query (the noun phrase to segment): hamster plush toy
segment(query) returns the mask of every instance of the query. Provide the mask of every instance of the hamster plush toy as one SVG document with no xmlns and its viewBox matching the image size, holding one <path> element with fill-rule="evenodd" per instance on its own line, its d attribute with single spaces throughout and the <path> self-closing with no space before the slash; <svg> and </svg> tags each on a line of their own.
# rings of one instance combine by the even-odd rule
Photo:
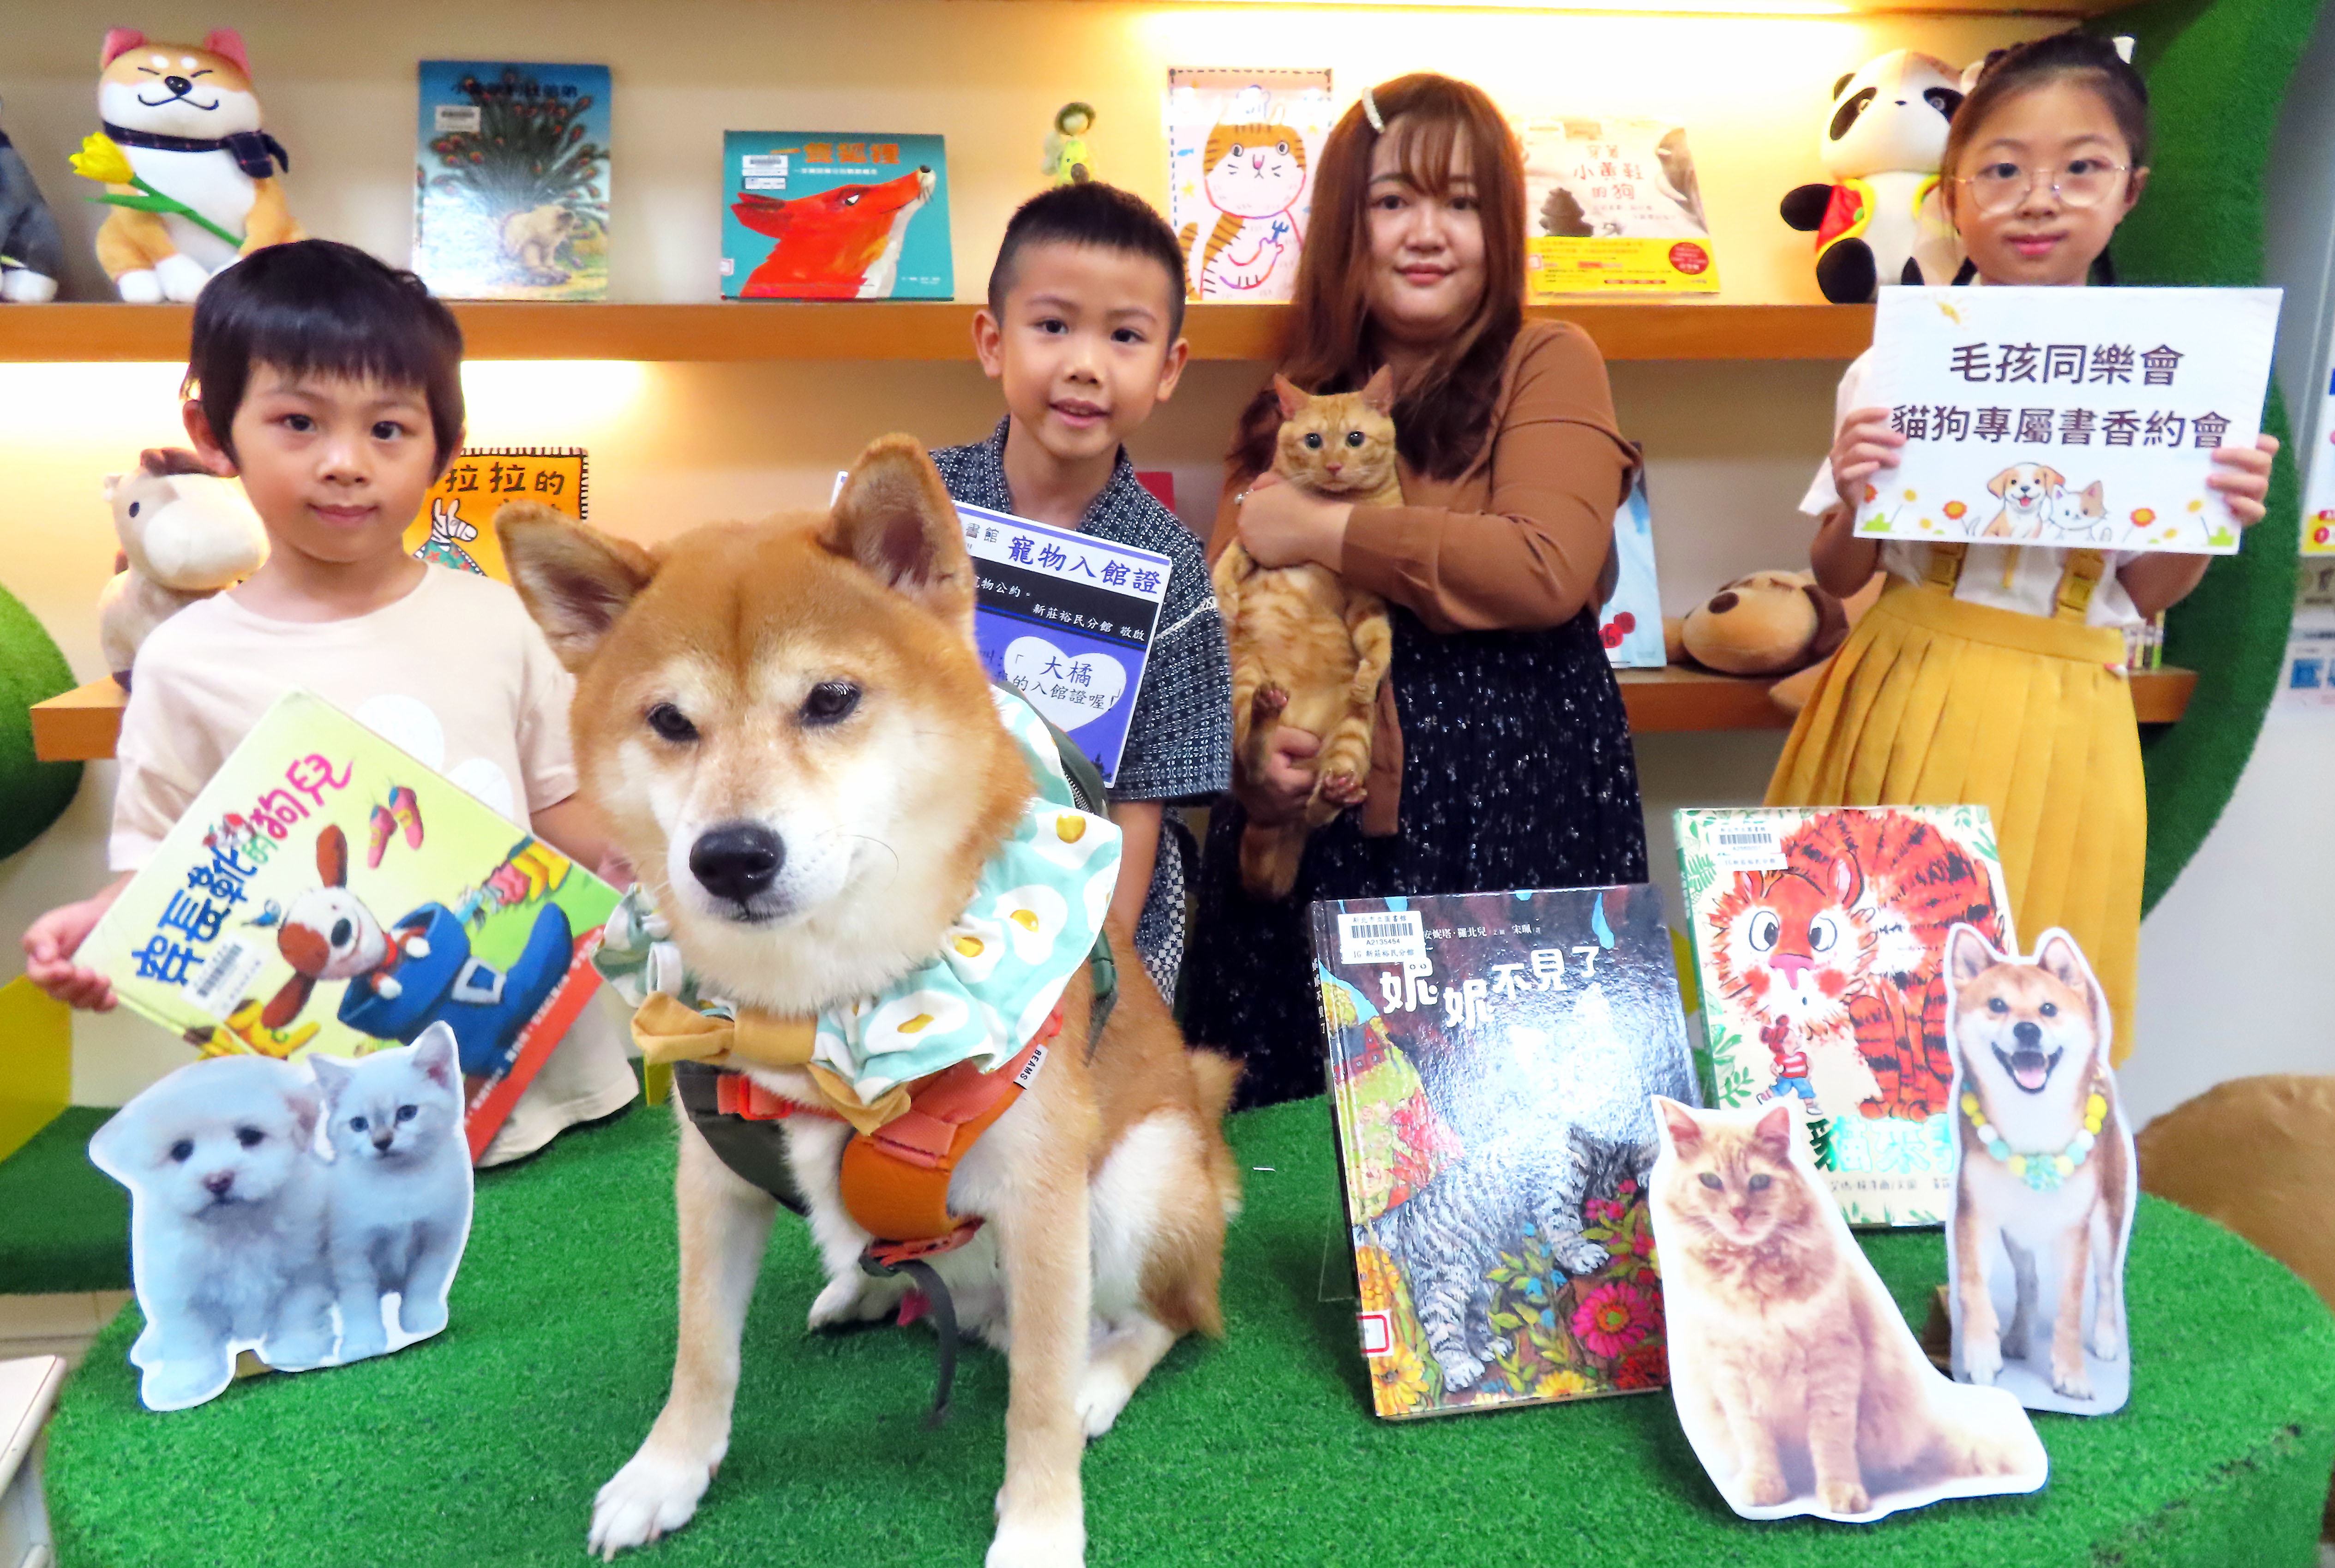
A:
<svg viewBox="0 0 2335 1568">
<path fill-rule="evenodd" d="M 101 648 L 116 680 L 126 691 L 138 646 L 156 626 L 185 606 L 234 584 L 259 566 L 266 553 L 266 538 L 260 521 L 237 486 L 206 470 L 195 454 L 182 449 L 148 449 L 135 473 L 108 476 L 104 483 L 121 550 L 117 574 L 102 593 L 99 605 Z"/>
<path fill-rule="evenodd" d="M 62 233 L 23 159 L 4 131 L 0 131 L 0 298 L 12 303 L 46 303 L 54 297 L 64 258 Z"/>
<path fill-rule="evenodd" d="M 1938 187 L 1949 121 L 1962 100 L 1962 73 L 1928 54 L 1899 49 L 1838 78 L 1820 156 L 1832 182 L 1798 186 L 1784 198 L 1779 210 L 1789 227 L 1817 234 L 1816 271 L 1820 292 L 1831 303 L 1870 303 L 1879 284 L 1950 285 L 1961 265 L 1960 246 L 1945 216 Z"/>
</svg>

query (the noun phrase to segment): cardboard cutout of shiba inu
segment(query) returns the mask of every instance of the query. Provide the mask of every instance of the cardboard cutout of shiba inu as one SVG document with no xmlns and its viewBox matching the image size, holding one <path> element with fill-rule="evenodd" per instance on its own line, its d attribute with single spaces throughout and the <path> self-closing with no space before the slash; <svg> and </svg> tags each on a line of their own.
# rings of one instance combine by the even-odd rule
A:
<svg viewBox="0 0 2335 1568">
<path fill-rule="evenodd" d="M 1030 769 L 999 717 L 973 636 L 974 575 L 952 502 L 920 444 L 895 435 L 867 449 L 827 513 L 697 528 L 651 552 L 540 508 L 506 507 L 496 522 L 516 587 L 578 682 L 571 721 L 583 790 L 634 866 L 702 992 L 785 1021 L 854 1005 L 932 958 L 1035 788 Z M 1237 1172 L 1218 1128 L 1237 1070 L 1225 1059 L 1188 1050 L 1118 928 L 1119 998 L 1099 1040 L 1088 1040 L 1092 982 L 1083 965 L 1061 995 L 1061 1032 L 1032 1083 L 955 1166 L 946 1206 L 989 1222 L 964 1247 L 929 1259 L 951 1289 L 959 1321 L 1008 1352 L 1006 1463 L 990 1568 L 1064 1568 L 1085 1561 L 1080 1454 L 1183 1332 L 1221 1332 L 1216 1291 L 1225 1224 L 1239 1201 Z M 596 1496 L 588 1545 L 605 1557 L 680 1527 L 692 1517 L 729 1447 L 744 1320 L 776 1205 L 772 1195 L 733 1173 L 684 1114 L 679 1118 L 680 1321 L 673 1390 L 644 1445 Z M 902 1285 L 861 1273 L 868 1236 L 843 1206 L 838 1174 L 850 1127 L 809 1115 L 776 1122 L 827 1273 L 809 1326 L 883 1319 L 900 1303 Z M 822 1103 L 805 1070 L 724 1061 L 796 1106 Z M 881 1413 L 905 1395 L 868 1391 L 867 1444 L 882 1446 Z"/>
<path fill-rule="evenodd" d="M 1952 1365 L 1958 1379 L 2007 1389 L 2031 1408 L 2098 1416 L 2121 1408 L 2131 1388 L 2122 1276 L 2137 1189 L 2132 1137 L 2121 1113 L 2109 1055 L 2112 1025 L 2104 994 L 2073 938 L 2059 928 L 2044 932 L 2030 960 L 1999 952 L 1973 928 L 1957 924 L 1947 942 L 1948 1027 L 1960 1166 L 1948 1226 Z"/>
</svg>

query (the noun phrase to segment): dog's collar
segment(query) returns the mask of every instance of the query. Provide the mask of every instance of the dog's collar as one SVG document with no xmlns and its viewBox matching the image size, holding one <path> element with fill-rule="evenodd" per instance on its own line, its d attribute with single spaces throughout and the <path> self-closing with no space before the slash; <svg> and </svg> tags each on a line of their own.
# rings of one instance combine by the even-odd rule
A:
<svg viewBox="0 0 2335 1568">
<path fill-rule="evenodd" d="M 288 153 L 272 135 L 259 129 L 215 139 L 179 137 L 132 129 L 110 122 L 102 122 L 104 134 L 118 145 L 156 150 L 198 153 L 225 150 L 230 153 L 243 172 L 254 179 L 271 178 L 277 164 L 288 173 Z"/>
<path fill-rule="evenodd" d="M 2015 1153 L 1986 1118 L 1975 1093 L 1965 1089 L 1960 1105 L 1989 1156 L 2039 1194 L 2056 1190 L 2083 1164 L 2094 1147 L 2106 1118 L 2108 1103 L 2103 1088 L 2096 1077 L 2086 1104 L 2082 1128 L 2063 1148 L 2056 1152 Z"/>
</svg>

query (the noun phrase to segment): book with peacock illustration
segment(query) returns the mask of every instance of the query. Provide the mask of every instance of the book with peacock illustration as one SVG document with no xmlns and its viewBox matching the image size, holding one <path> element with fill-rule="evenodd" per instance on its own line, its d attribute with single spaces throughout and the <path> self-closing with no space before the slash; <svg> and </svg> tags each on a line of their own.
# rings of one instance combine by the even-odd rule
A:
<svg viewBox="0 0 2335 1568">
<path fill-rule="evenodd" d="M 606 297 L 610 177 L 611 75 L 606 65 L 470 61 L 421 62 L 412 267 L 441 298 L 601 301 Z"/>
<path fill-rule="evenodd" d="M 587 520 L 588 453 L 582 448 L 463 448 L 429 490 L 403 538 L 408 552 L 425 561 L 509 582 L 510 577 L 491 523 L 497 509 L 509 501 L 529 500 L 547 505 L 579 521 Z"/>
<path fill-rule="evenodd" d="M 1709 1105 L 1723 1110 L 1786 1102 L 1849 1223 L 1866 1225 L 1933 1225 L 1944 1221 L 1956 1170 L 1943 952 L 1949 929 L 1965 921 L 2006 952 L 2015 940 L 1991 817 L 1982 805 L 1883 808 L 1688 809 L 1674 814 L 1681 877 L 1704 1011 L 1706 1043 L 1698 1063 Z"/>
<path fill-rule="evenodd" d="M 1659 1389 L 1667 1383 L 1662 1300 L 1646 1208 L 1645 1181 L 1657 1150 L 1649 1095 L 1694 1099 L 1694 1076 L 1660 890 L 1644 886 L 1329 901 L 1313 905 L 1313 942 L 1360 1302 L 1359 1326 L 1378 1416 L 1404 1418 Z"/>
<path fill-rule="evenodd" d="M 614 889 L 374 731 L 315 697 L 296 690 L 273 705 L 211 779 L 85 942 L 82 961 L 109 976 L 121 1001 L 208 1056 L 256 1052 L 286 1059 L 311 1051 L 349 1057 L 413 1041 L 434 1021 L 453 1029 L 464 1084 L 467 1138 L 476 1157 L 598 984 L 590 959 L 617 895 Z"/>
</svg>

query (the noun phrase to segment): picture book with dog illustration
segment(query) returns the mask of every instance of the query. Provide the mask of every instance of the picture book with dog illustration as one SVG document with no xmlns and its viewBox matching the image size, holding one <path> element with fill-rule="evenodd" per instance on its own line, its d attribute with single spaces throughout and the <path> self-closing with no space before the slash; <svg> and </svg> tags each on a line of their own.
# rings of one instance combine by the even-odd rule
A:
<svg viewBox="0 0 2335 1568">
<path fill-rule="evenodd" d="M 942 136 L 849 131 L 732 131 L 724 132 L 724 182 L 721 285 L 724 299 L 950 299 L 954 295 L 945 149 Z"/>
<path fill-rule="evenodd" d="M 598 984 L 589 960 L 617 896 L 614 889 L 363 725 L 314 696 L 296 690 L 273 705 L 204 788 L 88 938 L 82 961 L 108 976 L 123 1003 L 180 1036 L 201 1055 L 360 1056 L 415 1040 L 434 1022 L 448 1023 L 458 1045 L 467 1139 L 475 1158 Z"/>
<path fill-rule="evenodd" d="M 1660 1389 L 1667 1382 L 1662 1302 L 1645 1204 L 1656 1142 L 1649 1096 L 1694 1097 L 1693 1070 L 1660 890 L 1643 886 L 1328 901 L 1312 906 L 1312 934 L 1360 1302 L 1359 1326 L 1378 1416 L 1403 1418 Z"/>
<path fill-rule="evenodd" d="M 1278 302 L 1293 298 L 1299 256 L 1309 225 L 1314 169 L 1337 115 L 1329 70 L 1177 69 L 1169 70 L 1166 104 L 1169 200 L 1168 216 L 1185 254 L 1187 295 L 1193 300 Z"/>
<path fill-rule="evenodd" d="M 1712 294 L 1720 289 L 1718 268 L 1685 129 L 1669 121 L 1633 117 L 1566 117 L 1533 121 L 1523 131 L 1526 189 L 1527 298 L 1544 303 L 1585 294 Z"/>
<path fill-rule="evenodd" d="M 606 65 L 439 60 L 420 62 L 412 266 L 434 294 L 445 298 L 597 301 L 606 299 L 611 158 L 611 73 Z"/>
<path fill-rule="evenodd" d="M 2107 550 L 2227 554 L 2238 550 L 2241 531 L 2224 498 L 2206 484 L 2217 446 L 2253 446 L 2258 435 L 2282 295 L 2280 289 L 2153 288 L 1925 288 L 1883 286 L 1862 403 L 1889 409 L 1893 427 L 1904 437 L 1897 464 L 1868 480 L 1855 526 L 1858 536 L 1923 542 L 1978 542 Z"/>
<path fill-rule="evenodd" d="M 1653 668 L 1667 663 L 1650 506 L 1643 471 L 1639 472 L 1615 516 L 1613 536 L 1618 571 L 1613 592 L 1599 611 L 1601 640 L 1614 668 Z"/>
<path fill-rule="evenodd" d="M 1684 897 L 1703 1008 L 1705 1042 L 1697 1061 L 1708 1104 L 1720 1110 L 1783 1105 L 1851 1224 L 1938 1225 L 1946 1218 L 1955 1171 L 1944 963 L 1947 933 L 1960 922 L 2007 947 L 2013 932 L 1991 818 L 1982 806 L 1684 810 L 1674 818 Z"/>
<path fill-rule="evenodd" d="M 509 582 L 509 576 L 492 523 L 496 511 L 507 502 L 524 499 L 543 503 L 580 521 L 588 520 L 588 453 L 582 448 L 463 448 L 427 493 L 403 539 L 408 552 L 424 561 Z"/>
</svg>

